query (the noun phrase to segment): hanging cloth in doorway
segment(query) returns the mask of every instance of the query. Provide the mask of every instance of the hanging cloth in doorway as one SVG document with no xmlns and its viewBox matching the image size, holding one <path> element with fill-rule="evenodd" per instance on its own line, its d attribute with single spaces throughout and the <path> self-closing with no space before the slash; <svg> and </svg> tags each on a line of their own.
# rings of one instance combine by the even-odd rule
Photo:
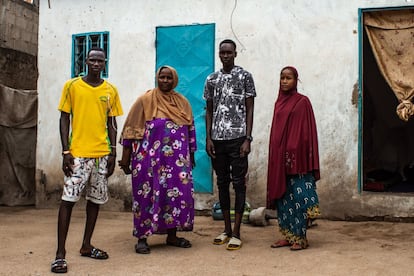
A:
<svg viewBox="0 0 414 276">
<path fill-rule="evenodd" d="M 405 10 L 400 10 L 369 12 L 364 14 L 364 26 L 366 31 L 375 57 L 379 68 L 383 76 L 399 101 L 396 112 L 401 120 L 408 121 L 410 117 L 414 115 L 414 103 L 413 105 L 414 92 L 414 9 L 407 9 Z"/>
</svg>

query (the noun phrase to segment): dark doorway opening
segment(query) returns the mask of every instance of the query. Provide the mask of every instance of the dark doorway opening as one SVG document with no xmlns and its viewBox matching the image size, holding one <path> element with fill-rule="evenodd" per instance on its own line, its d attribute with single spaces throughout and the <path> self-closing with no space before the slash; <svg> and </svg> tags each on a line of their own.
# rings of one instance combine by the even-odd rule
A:
<svg viewBox="0 0 414 276">
<path fill-rule="evenodd" d="M 414 118 L 412 118 L 406 123 L 398 117 L 396 113 L 396 108 L 398 104 L 398 100 L 380 72 L 365 30 L 362 28 L 363 32 L 362 55 L 362 66 L 363 70 L 362 77 L 362 96 L 363 102 L 362 115 L 363 120 L 362 124 L 363 156 L 362 162 L 363 178 L 363 190 L 368 191 L 405 193 L 410 192 L 414 192 Z"/>
</svg>

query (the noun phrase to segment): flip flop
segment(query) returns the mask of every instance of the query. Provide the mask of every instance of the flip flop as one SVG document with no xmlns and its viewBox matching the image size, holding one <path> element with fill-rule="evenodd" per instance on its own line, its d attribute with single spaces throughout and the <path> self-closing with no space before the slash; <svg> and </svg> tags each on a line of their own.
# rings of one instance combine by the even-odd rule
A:
<svg viewBox="0 0 414 276">
<path fill-rule="evenodd" d="M 176 237 L 175 241 L 172 242 L 172 241 L 167 240 L 166 243 L 167 245 L 172 246 L 183 248 L 190 248 L 192 246 L 189 240 L 184 239 L 186 238 Z"/>
<path fill-rule="evenodd" d="M 213 244 L 217 245 L 221 245 L 229 241 L 230 238 L 226 232 L 224 232 L 218 236 L 213 240 Z"/>
<path fill-rule="evenodd" d="M 53 261 L 51 265 L 51 272 L 56 273 L 66 273 L 67 271 L 67 263 L 66 259 L 58 258 Z"/>
<path fill-rule="evenodd" d="M 110 258 L 109 257 L 109 255 L 104 251 L 100 249 L 93 247 L 90 251 L 85 253 L 81 252 L 80 251 L 81 256 L 85 257 L 89 257 L 94 259 L 98 259 L 102 260 Z"/>
<path fill-rule="evenodd" d="M 278 248 L 292 245 L 286 240 L 280 240 L 274 243 L 269 247 L 273 248 Z"/>
<path fill-rule="evenodd" d="M 239 238 L 233 237 L 232 236 L 226 247 L 227 250 L 236 250 L 240 249 L 242 245 L 242 241 Z"/>
</svg>

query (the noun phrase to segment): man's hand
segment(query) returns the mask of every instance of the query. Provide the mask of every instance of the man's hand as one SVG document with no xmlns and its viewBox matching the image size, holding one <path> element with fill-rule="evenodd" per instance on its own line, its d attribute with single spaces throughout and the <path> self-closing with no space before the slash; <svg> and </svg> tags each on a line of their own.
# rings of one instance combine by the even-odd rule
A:
<svg viewBox="0 0 414 276">
<path fill-rule="evenodd" d="M 246 139 L 240 148 L 240 157 L 246 157 L 250 152 L 250 141 Z"/>
<path fill-rule="evenodd" d="M 110 155 L 108 156 L 107 165 L 107 172 L 106 177 L 108 178 L 113 174 L 115 166 L 115 162 L 116 156 L 112 155 Z"/>
<path fill-rule="evenodd" d="M 74 164 L 74 158 L 71 153 L 68 153 L 63 155 L 62 169 L 65 175 L 65 176 L 69 177 L 72 175 L 73 171 L 72 167 Z"/>
<path fill-rule="evenodd" d="M 214 144 L 212 140 L 211 139 L 207 139 L 206 142 L 206 149 L 207 153 L 211 158 L 215 158 L 216 157 L 215 154 Z"/>
</svg>

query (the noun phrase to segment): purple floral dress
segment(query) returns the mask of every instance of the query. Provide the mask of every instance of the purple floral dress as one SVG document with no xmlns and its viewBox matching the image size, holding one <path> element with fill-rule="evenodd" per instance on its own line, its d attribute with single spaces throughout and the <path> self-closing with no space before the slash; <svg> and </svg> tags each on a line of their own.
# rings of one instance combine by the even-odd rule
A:
<svg viewBox="0 0 414 276">
<path fill-rule="evenodd" d="M 123 145 L 132 147 L 131 163 L 132 167 L 132 188 L 133 196 L 132 209 L 134 216 L 133 220 L 134 224 L 133 235 L 139 238 L 145 238 L 153 234 L 166 234 L 168 229 L 175 228 L 180 231 L 192 231 L 194 222 L 194 207 L 192 171 L 192 165 L 190 159 L 190 153 L 196 150 L 195 128 L 193 123 L 190 127 L 186 125 L 181 126 L 168 119 L 158 118 L 146 123 L 146 130 L 142 140 L 123 140 Z"/>
</svg>

